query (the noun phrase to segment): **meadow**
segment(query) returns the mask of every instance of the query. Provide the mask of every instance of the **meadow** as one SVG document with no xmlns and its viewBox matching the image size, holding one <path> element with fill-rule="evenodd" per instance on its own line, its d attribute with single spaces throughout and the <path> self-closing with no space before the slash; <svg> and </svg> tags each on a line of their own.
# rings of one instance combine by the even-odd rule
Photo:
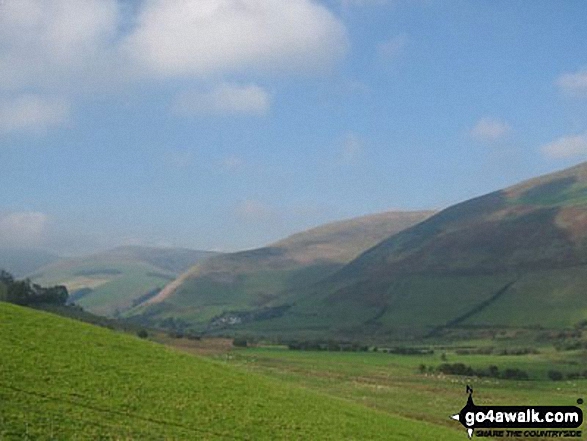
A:
<svg viewBox="0 0 587 441">
<path fill-rule="evenodd" d="M 467 354 L 463 347 L 477 348 L 489 345 L 487 340 L 462 342 L 457 346 L 436 345 L 430 355 L 404 355 L 382 352 L 381 348 L 376 352 L 293 351 L 284 346 L 269 346 L 227 350 L 227 346 L 219 345 L 216 352 L 207 351 L 207 355 L 225 363 L 258 374 L 385 413 L 391 417 L 400 416 L 409 420 L 426 422 L 439 429 L 462 430 L 462 426 L 448 417 L 460 410 L 466 402 L 466 385 L 473 387 L 476 405 L 575 405 L 578 399 L 587 397 L 587 379 L 551 381 L 547 373 L 556 368 L 565 376 L 587 366 L 587 355 L 584 350 L 558 351 L 548 344 L 536 348 L 537 353 L 517 355 L 502 355 L 504 349 L 516 353 L 517 344 L 524 343 L 523 337 L 519 341 L 504 341 L 492 354 Z M 444 363 L 462 363 L 480 371 L 494 364 L 501 370 L 518 369 L 528 373 L 528 380 L 507 380 L 499 378 L 481 378 L 470 376 L 445 375 L 436 369 Z M 185 350 L 199 353 L 201 344 L 169 340 L 166 344 L 173 344 Z M 467 439 L 464 433 L 455 435 L 454 439 Z"/>
<path fill-rule="evenodd" d="M 306 388 L 301 384 L 252 372 L 242 366 L 229 366 L 225 361 L 207 359 L 135 337 L 41 312 L 0 302 L 0 440 L 96 440 L 240 439 L 257 440 L 289 439 L 424 440 L 453 440 L 458 433 L 456 428 L 444 427 L 367 407 L 348 399 Z"/>
</svg>

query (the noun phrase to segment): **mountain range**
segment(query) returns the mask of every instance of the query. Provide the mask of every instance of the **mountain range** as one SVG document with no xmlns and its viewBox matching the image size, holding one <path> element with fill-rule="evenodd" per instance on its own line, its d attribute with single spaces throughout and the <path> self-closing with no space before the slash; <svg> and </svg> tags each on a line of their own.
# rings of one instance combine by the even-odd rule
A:
<svg viewBox="0 0 587 441">
<path fill-rule="evenodd" d="M 179 319 L 204 329 L 212 321 L 221 322 L 225 319 L 230 321 L 232 311 L 251 312 L 267 316 L 282 310 L 283 305 L 289 305 L 298 292 L 332 274 L 363 252 L 393 234 L 418 223 L 434 213 L 430 211 L 412 212 L 387 212 L 324 225 L 292 236 L 262 248 L 216 256 L 196 265 L 162 290 L 159 294 L 128 314 L 139 315 L 156 324 L 168 318 Z"/>
<path fill-rule="evenodd" d="M 175 317 L 208 330 L 242 332 L 274 336 L 309 334 L 320 336 L 425 336 L 456 327 L 538 327 L 561 328 L 575 326 L 587 319 L 587 178 L 586 163 L 569 169 L 543 176 L 451 206 L 433 215 L 429 213 L 410 214 L 382 236 L 372 235 L 352 252 L 339 254 L 323 243 L 311 239 L 330 229 L 302 233 L 266 248 L 221 256 L 197 265 L 166 288 L 162 295 L 151 300 L 151 305 L 137 312 L 150 319 Z M 343 248 L 352 243 L 351 236 L 338 231 L 334 242 Z"/>
<path fill-rule="evenodd" d="M 85 256 L 61 259 L 36 269 L 33 273 L 28 275 L 34 282 L 44 286 L 65 285 L 70 293 L 70 300 L 93 313 L 108 316 L 116 316 L 158 293 L 160 289 L 197 262 L 218 254 L 213 252 L 176 248 L 162 248 L 138 246 L 122 246 L 106 251 Z"/>
</svg>

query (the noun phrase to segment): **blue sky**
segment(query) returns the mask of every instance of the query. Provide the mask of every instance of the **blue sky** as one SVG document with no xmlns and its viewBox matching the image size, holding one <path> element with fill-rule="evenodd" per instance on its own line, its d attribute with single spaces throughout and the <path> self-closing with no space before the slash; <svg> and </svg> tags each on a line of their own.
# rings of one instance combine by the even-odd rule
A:
<svg viewBox="0 0 587 441">
<path fill-rule="evenodd" d="M 287 0 L 0 0 L 0 246 L 45 248 L 65 254 L 86 252 L 122 244 L 170 245 L 203 249 L 234 250 L 260 246 L 298 231 L 330 221 L 389 210 L 438 209 L 587 159 L 587 6 L 584 1 Z"/>
</svg>

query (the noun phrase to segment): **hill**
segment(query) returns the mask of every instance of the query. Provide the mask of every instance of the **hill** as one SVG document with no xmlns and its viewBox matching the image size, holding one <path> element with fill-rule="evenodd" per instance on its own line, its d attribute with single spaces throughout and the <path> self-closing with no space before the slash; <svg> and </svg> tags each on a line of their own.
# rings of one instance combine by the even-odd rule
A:
<svg viewBox="0 0 587 441">
<path fill-rule="evenodd" d="M 557 328 L 574 326 L 587 319 L 587 298 L 584 294 L 587 284 L 587 163 L 563 171 L 547 175 L 449 207 L 421 223 L 392 236 L 367 251 L 332 276 L 313 286 L 300 301 L 282 317 L 252 324 L 250 328 L 262 333 L 293 332 L 310 329 L 319 334 L 332 333 L 347 335 L 424 335 L 437 332 L 445 328 L 478 326 L 547 327 Z"/>
<path fill-rule="evenodd" d="M 42 267 L 29 276 L 34 282 L 44 285 L 64 285 L 68 288 L 72 301 L 93 313 L 108 316 L 116 316 L 135 305 L 156 294 L 179 274 L 196 263 L 217 254 L 212 252 L 175 248 L 162 248 L 130 246 L 116 248 L 105 252 L 63 260 Z"/>
<path fill-rule="evenodd" d="M 0 440 L 36 439 L 123 439 L 134 440 L 187 439 L 302 439 L 331 440 L 348 439 L 393 440 L 398 439 L 445 440 L 454 439 L 456 431 L 424 422 L 388 414 L 271 379 L 213 361 L 192 356 L 140 339 L 49 314 L 0 302 L 0 351 L 3 355 L 0 365 Z"/>
<path fill-rule="evenodd" d="M 55 254 L 43 250 L 31 249 L 5 248 L 0 248 L 0 269 L 4 269 L 19 278 L 24 277 L 36 271 L 40 268 L 51 263 L 58 261 L 61 258 Z"/>
<path fill-rule="evenodd" d="M 255 311 L 255 317 L 260 315 L 265 317 L 282 313 L 295 299 L 291 294 L 335 272 L 362 252 L 390 235 L 416 224 L 431 215 L 430 211 L 412 212 L 388 212 L 324 225 L 292 236 L 263 248 L 217 256 L 195 266 L 166 287 L 161 293 L 130 313 L 156 324 L 167 325 L 181 323 L 200 329 L 211 326 L 216 327 L 232 321 L 242 321 L 249 311 Z"/>
</svg>

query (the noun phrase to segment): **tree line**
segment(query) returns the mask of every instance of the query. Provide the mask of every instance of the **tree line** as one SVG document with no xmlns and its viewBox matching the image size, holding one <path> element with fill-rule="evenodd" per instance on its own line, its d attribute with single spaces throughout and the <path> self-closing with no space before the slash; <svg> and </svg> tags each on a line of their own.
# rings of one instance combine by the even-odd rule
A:
<svg viewBox="0 0 587 441">
<path fill-rule="evenodd" d="M 29 279 L 17 280 L 8 272 L 4 270 L 0 270 L 0 281 L 4 286 L 4 290 L 0 290 L 0 301 L 7 302 L 23 306 L 32 306 L 44 304 L 57 305 L 65 305 L 68 298 L 68 292 L 66 287 L 61 285 L 50 287 L 43 287 L 37 284 L 32 283 Z"/>
</svg>

